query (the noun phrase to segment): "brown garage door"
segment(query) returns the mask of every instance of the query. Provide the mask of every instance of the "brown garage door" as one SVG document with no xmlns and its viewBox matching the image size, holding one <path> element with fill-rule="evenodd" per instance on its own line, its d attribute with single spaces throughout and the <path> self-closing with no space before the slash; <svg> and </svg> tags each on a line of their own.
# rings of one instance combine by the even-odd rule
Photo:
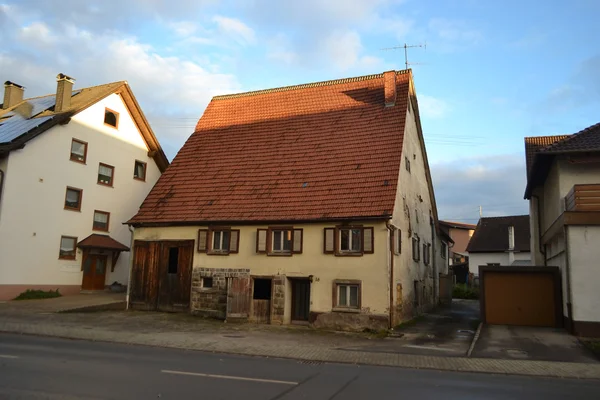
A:
<svg viewBox="0 0 600 400">
<path fill-rule="evenodd" d="M 540 268 L 535 267 L 515 269 L 508 267 L 489 267 L 480 271 L 482 290 L 482 308 L 485 322 L 489 324 L 554 327 L 562 326 L 562 318 L 560 312 L 560 282 L 556 280 L 561 278 L 556 269 L 548 267 Z"/>
</svg>

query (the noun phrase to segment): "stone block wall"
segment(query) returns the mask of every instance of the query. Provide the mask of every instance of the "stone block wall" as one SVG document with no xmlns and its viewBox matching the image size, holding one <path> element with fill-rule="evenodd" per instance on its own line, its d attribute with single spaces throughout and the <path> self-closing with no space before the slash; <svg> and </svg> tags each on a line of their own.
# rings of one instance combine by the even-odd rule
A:
<svg viewBox="0 0 600 400">
<path fill-rule="evenodd" d="M 285 309 L 285 289 L 286 277 L 281 275 L 273 276 L 273 287 L 271 303 L 271 308 L 272 312 L 271 317 L 271 324 L 283 324 L 284 313 Z"/>
<path fill-rule="evenodd" d="M 192 273 L 191 310 L 192 314 L 222 319 L 225 319 L 227 306 L 227 278 L 238 277 L 249 277 L 250 269 L 230 269 L 208 268 L 195 268 Z M 213 284 L 212 288 L 202 288 L 202 280 L 205 276 L 213 278 Z"/>
</svg>

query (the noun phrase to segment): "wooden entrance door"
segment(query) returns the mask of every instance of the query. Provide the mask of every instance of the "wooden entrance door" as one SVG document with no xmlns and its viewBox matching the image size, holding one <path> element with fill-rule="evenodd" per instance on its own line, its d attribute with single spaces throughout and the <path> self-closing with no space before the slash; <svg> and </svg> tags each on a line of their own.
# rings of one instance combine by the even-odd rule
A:
<svg viewBox="0 0 600 400">
<path fill-rule="evenodd" d="M 105 281 L 107 262 L 107 255 L 102 255 L 88 254 L 83 263 L 83 271 L 82 290 L 105 290 Z"/>
<path fill-rule="evenodd" d="M 246 319 L 249 317 L 250 307 L 250 277 L 235 277 L 229 279 L 227 297 L 227 318 L 242 319 Z"/>
<path fill-rule="evenodd" d="M 292 310 L 291 317 L 292 321 L 308 322 L 309 318 L 310 302 L 310 282 L 306 279 L 292 279 Z"/>
<path fill-rule="evenodd" d="M 189 310 L 190 306 L 192 273 L 192 263 L 194 248 L 194 241 L 183 240 L 181 241 L 163 241 L 161 244 L 158 275 L 158 310 L 163 311 L 184 311 Z"/>
</svg>

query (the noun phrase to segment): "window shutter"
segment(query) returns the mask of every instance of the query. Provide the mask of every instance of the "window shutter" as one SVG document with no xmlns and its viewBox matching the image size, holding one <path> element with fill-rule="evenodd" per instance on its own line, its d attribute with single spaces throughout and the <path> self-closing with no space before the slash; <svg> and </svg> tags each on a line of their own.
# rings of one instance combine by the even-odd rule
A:
<svg viewBox="0 0 600 400">
<path fill-rule="evenodd" d="M 368 228 L 363 228 L 363 253 L 370 254 L 374 253 L 374 232 L 372 227 L 366 227 Z"/>
<path fill-rule="evenodd" d="M 206 229 L 199 229 L 198 234 L 198 252 L 205 252 L 207 251 L 208 243 L 208 230 Z"/>
<path fill-rule="evenodd" d="M 238 229 L 235 229 L 230 231 L 230 235 L 229 252 L 232 253 L 238 253 L 240 232 Z"/>
<path fill-rule="evenodd" d="M 266 229 L 257 229 L 257 233 L 256 252 L 259 253 L 266 253 L 267 251 L 267 234 L 268 230 Z"/>
<path fill-rule="evenodd" d="M 299 254 L 302 253 L 303 241 L 303 229 L 294 229 L 293 232 L 293 251 L 291 251 L 295 254 Z"/>
<path fill-rule="evenodd" d="M 324 253 L 327 254 L 331 254 L 335 252 L 335 228 L 324 228 Z"/>
</svg>

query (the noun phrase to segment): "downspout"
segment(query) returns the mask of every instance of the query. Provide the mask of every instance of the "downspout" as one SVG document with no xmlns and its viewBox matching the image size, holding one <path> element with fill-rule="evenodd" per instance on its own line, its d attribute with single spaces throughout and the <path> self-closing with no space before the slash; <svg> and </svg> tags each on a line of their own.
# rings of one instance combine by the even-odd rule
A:
<svg viewBox="0 0 600 400">
<path fill-rule="evenodd" d="M 134 257 L 134 230 L 131 225 L 128 225 L 128 228 L 131 234 L 130 245 L 130 252 L 129 269 L 127 286 L 126 303 L 126 310 L 129 310 L 130 306 L 130 296 L 132 277 L 132 272 Z"/>
<path fill-rule="evenodd" d="M 391 330 L 393 323 L 393 293 L 394 271 L 393 272 L 394 264 L 394 227 L 386 220 L 386 227 L 390 233 L 389 238 L 390 238 L 389 242 L 390 246 L 390 272 L 389 295 L 389 321 L 388 326 Z"/>
<path fill-rule="evenodd" d="M 541 218 L 540 201 L 539 196 L 535 195 L 530 196 L 535 199 L 536 203 L 537 215 L 538 235 L 537 235 L 539 251 L 542 254 L 544 262 L 544 266 L 547 266 L 547 261 L 546 256 L 545 245 L 542 244 L 542 231 Z"/>
<path fill-rule="evenodd" d="M 437 305 L 439 297 L 438 277 L 437 272 L 437 265 L 436 261 L 437 257 L 436 255 L 435 236 L 435 225 L 434 221 L 430 217 L 431 235 L 432 247 L 430 256 L 432 261 L 433 273 L 434 298 L 434 306 Z"/>
<path fill-rule="evenodd" d="M 567 299 L 567 312 L 569 323 L 568 332 L 573 333 L 574 331 L 574 322 L 572 312 L 572 299 L 571 280 L 570 261 L 569 240 L 568 231 L 568 227 L 566 224 L 563 228 L 565 239 L 565 267 Z"/>
<path fill-rule="evenodd" d="M 0 169 L 0 203 L 1 205 L 2 197 L 2 191 L 4 183 L 4 179 L 5 175 L 4 171 Z"/>
</svg>

